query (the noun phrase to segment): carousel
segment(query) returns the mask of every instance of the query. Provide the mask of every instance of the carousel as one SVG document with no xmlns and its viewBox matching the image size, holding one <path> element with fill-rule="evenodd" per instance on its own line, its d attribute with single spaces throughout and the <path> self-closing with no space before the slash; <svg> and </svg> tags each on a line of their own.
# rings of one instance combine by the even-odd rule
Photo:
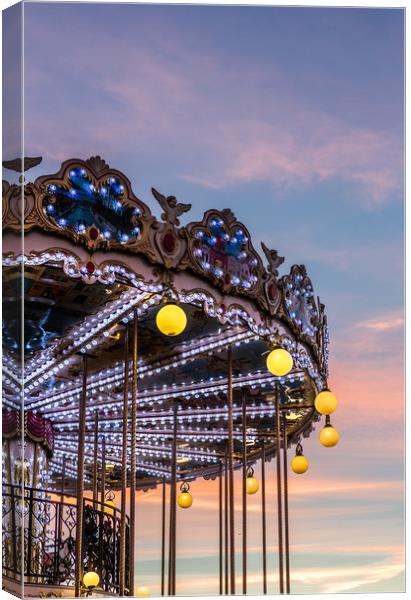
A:
<svg viewBox="0 0 411 600">
<path fill-rule="evenodd" d="M 3 583 L 7 591 L 26 596 L 148 596 L 151 590 L 135 586 L 137 491 L 161 487 L 161 595 L 178 595 L 176 524 L 195 501 L 189 484 L 196 479 L 217 480 L 216 510 L 219 594 L 247 593 L 247 495 L 261 495 L 261 583 L 267 594 L 267 556 L 266 487 L 274 484 L 276 491 L 278 593 L 290 593 L 290 550 L 288 500 L 288 469 L 302 476 L 309 467 L 302 445 L 319 421 L 319 443 L 326 447 L 335 446 L 339 437 L 329 418 L 338 403 L 327 385 L 328 340 L 327 317 L 304 266 L 295 264 L 287 275 L 279 277 L 278 269 L 285 259 L 262 243 L 263 259 L 255 250 L 249 232 L 230 210 L 208 210 L 200 222 L 179 223 L 192 207 L 151 189 L 161 209 L 159 219 L 133 192 L 128 178 L 99 157 L 66 160 L 56 174 L 41 176 L 29 183 L 22 174 L 18 183 L 3 182 Z M 234 536 L 234 475 L 238 469 L 242 479 L 242 538 Z M 4 162 L 4 167 L 21 173 L 40 163 L 40 157 Z M 272 482 L 266 474 L 266 461 L 275 461 L 276 475 Z M 236 564 L 236 544 L 242 548 L 241 574 Z M 261 469 L 260 482 L 254 475 L 256 464 Z"/>
</svg>

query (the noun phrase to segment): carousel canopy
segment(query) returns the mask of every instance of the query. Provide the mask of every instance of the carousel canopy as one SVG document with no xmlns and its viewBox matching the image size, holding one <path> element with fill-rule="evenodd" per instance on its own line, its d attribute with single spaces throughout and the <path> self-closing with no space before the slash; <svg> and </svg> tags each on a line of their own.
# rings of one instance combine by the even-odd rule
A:
<svg viewBox="0 0 411 600">
<path fill-rule="evenodd" d="M 127 329 L 132 330 L 134 316 L 138 316 L 137 373 L 137 479 L 142 488 L 170 478 L 174 409 L 177 416 L 177 478 L 214 477 L 226 455 L 228 408 L 227 401 L 228 351 L 232 356 L 234 405 L 234 450 L 240 467 L 242 447 L 242 402 L 246 401 L 246 441 L 249 460 L 258 459 L 263 441 L 268 456 L 274 452 L 274 396 L 276 388 L 286 415 L 288 442 L 295 443 L 309 434 L 318 415 L 314 407 L 315 394 L 325 386 L 327 375 L 328 339 L 326 315 L 303 265 L 294 265 L 288 274 L 279 278 L 278 269 L 284 259 L 262 244 L 266 265 L 253 246 L 249 232 L 229 210 L 208 210 L 201 221 L 181 226 L 180 219 L 192 207 L 152 189 L 163 212 L 158 220 L 146 205 L 134 195 L 128 178 L 96 156 L 88 160 L 72 159 L 64 162 L 57 174 L 41 176 L 31 183 L 13 184 L 3 181 L 4 256 L 3 390 L 8 411 L 19 409 L 23 390 L 25 409 L 53 423 L 54 449 L 50 467 L 56 478 L 61 474 L 63 457 L 68 458 L 67 475 L 75 479 L 84 357 L 87 355 L 86 463 L 92 464 L 95 421 L 98 417 L 99 443 L 105 438 L 109 481 L 114 487 L 121 478 L 124 385 L 130 395 L 133 386 L 132 343 L 126 344 Z M 187 314 L 187 326 L 182 334 L 170 337 L 161 333 L 156 325 L 156 314 L 165 301 L 178 304 Z M 293 370 L 284 377 L 275 377 L 267 370 L 265 353 L 275 344 L 285 347 L 293 357 Z M 24 360 L 24 386 L 22 382 L 22 356 Z M 23 316 L 21 301 L 22 289 L 24 296 Z M 21 249 L 21 230 L 25 239 Z"/>
</svg>

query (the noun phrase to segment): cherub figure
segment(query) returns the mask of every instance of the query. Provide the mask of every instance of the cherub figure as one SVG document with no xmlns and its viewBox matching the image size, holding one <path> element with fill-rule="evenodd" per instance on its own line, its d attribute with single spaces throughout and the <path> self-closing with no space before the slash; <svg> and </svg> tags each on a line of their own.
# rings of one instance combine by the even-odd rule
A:
<svg viewBox="0 0 411 600">
<path fill-rule="evenodd" d="M 178 217 L 191 209 L 191 204 L 186 204 L 178 203 L 175 196 L 168 196 L 166 197 L 153 188 L 152 187 L 152 192 L 154 196 L 159 203 L 161 207 L 164 211 L 161 216 L 163 220 L 172 225 L 178 226 L 180 222 Z"/>
<path fill-rule="evenodd" d="M 265 255 L 268 261 L 268 270 L 274 277 L 278 277 L 278 267 L 285 261 L 284 257 L 279 256 L 277 250 L 270 250 L 262 241 L 261 245 Z"/>
</svg>

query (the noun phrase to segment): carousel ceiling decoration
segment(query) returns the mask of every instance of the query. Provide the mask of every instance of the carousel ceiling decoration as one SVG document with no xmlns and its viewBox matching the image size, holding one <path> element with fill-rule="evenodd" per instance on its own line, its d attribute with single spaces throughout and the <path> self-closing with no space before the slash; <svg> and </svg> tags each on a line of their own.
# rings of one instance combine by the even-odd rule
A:
<svg viewBox="0 0 411 600">
<path fill-rule="evenodd" d="M 282 402 L 291 407 L 286 416 L 290 443 L 309 433 L 318 417 L 314 407 L 315 393 L 326 385 L 328 348 L 327 319 L 304 266 L 293 266 L 289 274 L 279 278 L 278 270 L 285 258 L 262 243 L 267 266 L 254 248 L 249 231 L 230 210 L 208 210 L 201 221 L 180 225 L 192 207 L 153 188 L 152 192 L 161 209 L 159 221 L 133 192 L 129 179 L 98 156 L 87 160 L 71 159 L 64 162 L 57 173 L 38 177 L 34 182 L 13 184 L 3 181 L 3 211 L 5 235 L 20 234 L 22 219 L 25 234 L 23 253 L 4 246 L 5 298 L 4 342 L 6 346 L 3 382 L 6 407 L 16 409 L 21 388 L 19 291 L 22 280 L 25 291 L 24 384 L 26 408 L 52 421 L 55 432 L 55 452 L 50 471 L 59 473 L 64 455 L 71 456 L 75 464 L 78 429 L 77 407 L 82 393 L 82 356 L 89 355 L 86 420 L 90 421 L 98 414 L 100 436 L 107 435 L 107 454 L 113 465 L 122 464 L 120 436 L 124 377 L 123 349 L 126 332 L 136 313 L 139 319 L 138 398 L 138 469 L 140 481 L 171 476 L 170 440 L 167 434 L 172 428 L 172 403 L 178 399 L 177 421 L 179 432 L 177 471 L 186 478 L 213 473 L 224 451 L 228 418 L 226 361 L 228 349 L 233 347 L 234 438 L 241 456 L 241 397 L 244 392 L 252 399 L 247 408 L 249 451 L 257 457 L 263 441 L 270 442 L 270 421 L 273 417 L 272 396 L 278 381 L 283 389 Z M 183 306 L 189 320 L 186 330 L 174 340 L 157 332 L 155 316 L 165 300 Z M 275 377 L 266 370 L 264 352 L 276 342 L 291 354 L 295 368 L 285 377 Z M 86 457 L 92 454 L 92 433 L 86 432 Z M 132 386 L 132 364 L 127 369 L 128 386 Z"/>
</svg>

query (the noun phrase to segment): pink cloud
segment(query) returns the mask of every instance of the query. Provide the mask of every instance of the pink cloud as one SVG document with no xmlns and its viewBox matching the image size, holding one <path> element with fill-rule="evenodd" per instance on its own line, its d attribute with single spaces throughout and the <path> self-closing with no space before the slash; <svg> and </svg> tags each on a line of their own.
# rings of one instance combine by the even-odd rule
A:
<svg viewBox="0 0 411 600">
<path fill-rule="evenodd" d="M 401 144 L 394 135 L 383 131 L 348 126 L 342 118 L 306 109 L 300 98 L 289 97 L 286 74 L 266 72 L 244 63 L 241 74 L 193 50 L 189 53 L 176 39 L 159 42 L 159 47 L 151 48 L 138 40 L 118 39 L 115 51 L 99 36 L 87 31 L 87 36 L 71 47 L 70 57 L 61 58 L 61 79 L 65 81 L 65 72 L 74 65 L 78 77 L 90 78 L 89 64 L 93 65 L 94 95 L 102 101 L 80 111 L 69 95 L 61 94 L 51 113 L 43 99 L 56 88 L 54 75 L 37 65 L 31 66 L 29 47 L 26 89 L 26 146 L 53 159 L 64 154 L 99 152 L 103 154 L 117 152 L 120 143 L 131 151 L 138 148 L 148 156 L 171 159 L 180 177 L 206 187 L 216 188 L 256 181 L 270 182 L 276 189 L 303 188 L 322 181 L 336 179 L 354 184 L 358 192 L 356 199 L 370 209 L 385 203 L 393 192 L 400 192 L 402 167 Z M 268 91 L 267 78 L 278 83 L 275 94 Z M 59 32 L 47 31 L 48 42 L 53 45 L 53 37 Z M 43 35 L 39 26 L 37 36 Z"/>
<path fill-rule="evenodd" d="M 403 329 L 405 324 L 404 317 L 399 313 L 394 312 L 394 313 L 391 312 L 387 314 L 380 317 L 373 318 L 356 324 L 355 327 L 362 329 L 367 329 L 376 332 L 386 332 L 399 329 Z"/>
</svg>

